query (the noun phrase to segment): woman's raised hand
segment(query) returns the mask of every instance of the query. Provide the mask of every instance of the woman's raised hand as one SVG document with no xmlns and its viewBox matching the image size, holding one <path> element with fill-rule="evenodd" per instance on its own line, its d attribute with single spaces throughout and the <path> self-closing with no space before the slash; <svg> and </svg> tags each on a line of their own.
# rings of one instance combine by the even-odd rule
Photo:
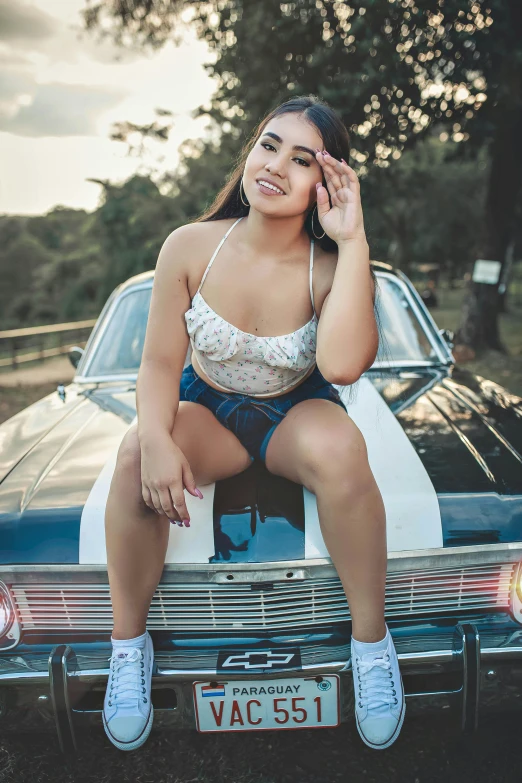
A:
<svg viewBox="0 0 522 783">
<path fill-rule="evenodd" d="M 329 237 L 339 245 L 360 237 L 366 239 L 365 234 L 361 201 L 359 180 L 353 169 L 342 158 L 340 162 L 325 151 L 321 151 L 317 147 L 316 154 L 316 159 L 322 168 L 327 188 L 320 184 L 317 188 L 317 211 L 320 224 Z"/>
</svg>

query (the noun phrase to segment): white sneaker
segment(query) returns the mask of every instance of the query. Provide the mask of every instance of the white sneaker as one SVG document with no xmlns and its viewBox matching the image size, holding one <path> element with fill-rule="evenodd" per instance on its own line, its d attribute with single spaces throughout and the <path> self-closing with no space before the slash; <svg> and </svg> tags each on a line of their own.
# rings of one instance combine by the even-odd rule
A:
<svg viewBox="0 0 522 783">
<path fill-rule="evenodd" d="M 351 659 L 354 682 L 355 712 L 358 732 L 365 743 L 370 747 L 376 749 L 384 749 L 391 745 L 399 735 L 405 716 L 405 699 L 402 678 L 392 637 L 387 628 L 387 641 L 382 650 L 358 655 L 352 640 L 351 645 Z"/>
<path fill-rule="evenodd" d="M 115 646 L 110 661 L 110 672 L 104 701 L 103 716 L 103 724 L 107 735 L 113 744 L 121 750 L 132 750 L 142 745 L 149 736 L 153 720 L 153 709 L 151 701 L 151 680 L 154 662 L 154 654 L 152 640 L 148 631 L 144 648 Z"/>
</svg>

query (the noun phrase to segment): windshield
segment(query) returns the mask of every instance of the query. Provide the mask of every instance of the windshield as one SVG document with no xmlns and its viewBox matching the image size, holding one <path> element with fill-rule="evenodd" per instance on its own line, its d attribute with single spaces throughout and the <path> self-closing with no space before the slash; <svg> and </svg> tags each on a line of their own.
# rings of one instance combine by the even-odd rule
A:
<svg viewBox="0 0 522 783">
<path fill-rule="evenodd" d="M 152 288 L 148 287 L 126 292 L 109 310 L 101 327 L 101 335 L 93 344 L 91 358 L 86 357 L 86 377 L 113 375 L 132 375 L 137 374 L 141 360 L 151 298 Z M 403 361 L 407 363 L 424 362 L 438 358 L 423 324 L 419 320 L 402 285 L 391 277 L 377 273 L 378 285 L 377 302 L 382 338 L 375 364 L 397 363 Z"/>
<path fill-rule="evenodd" d="M 425 329 L 413 309 L 403 287 L 391 277 L 378 276 L 377 310 L 380 318 L 381 340 L 376 360 L 377 363 L 398 362 L 402 361 L 407 362 L 437 360 L 438 356 L 428 337 Z"/>
<path fill-rule="evenodd" d="M 88 365 L 88 376 L 137 374 L 141 360 L 152 292 L 152 288 L 148 287 L 128 292 L 119 299 L 113 308 L 109 310 L 106 316 L 107 321 L 100 340 L 95 342 L 93 359 Z"/>
</svg>

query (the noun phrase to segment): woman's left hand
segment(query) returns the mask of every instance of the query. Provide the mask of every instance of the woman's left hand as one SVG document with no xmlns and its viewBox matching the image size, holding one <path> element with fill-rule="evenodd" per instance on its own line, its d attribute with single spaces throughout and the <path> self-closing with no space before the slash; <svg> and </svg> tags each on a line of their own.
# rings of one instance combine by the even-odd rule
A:
<svg viewBox="0 0 522 783">
<path fill-rule="evenodd" d="M 360 237 L 366 239 L 365 234 L 359 184 L 357 176 L 352 168 L 344 161 L 339 161 L 328 154 L 324 154 L 320 151 L 316 153 L 316 158 L 323 171 L 327 187 L 321 186 L 317 188 L 317 211 L 320 224 L 329 237 L 339 245 Z"/>
</svg>

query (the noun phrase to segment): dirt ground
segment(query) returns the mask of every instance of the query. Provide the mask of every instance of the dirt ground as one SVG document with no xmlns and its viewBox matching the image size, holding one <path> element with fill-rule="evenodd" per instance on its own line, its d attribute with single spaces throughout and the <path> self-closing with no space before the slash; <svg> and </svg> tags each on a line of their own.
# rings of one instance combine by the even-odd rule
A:
<svg viewBox="0 0 522 783">
<path fill-rule="evenodd" d="M 80 747 L 77 756 L 64 757 L 52 737 L 34 734 L 0 737 L 0 783 L 128 783 L 436 783 L 461 783 L 464 779 L 477 783 L 520 783 L 519 744 L 521 714 L 514 714 L 480 720 L 477 734 L 467 736 L 456 733 L 446 718 L 435 716 L 408 719 L 407 712 L 400 735 L 393 745 L 384 750 L 369 749 L 359 737 L 355 724 L 346 724 L 334 729 L 206 734 L 199 734 L 195 731 L 167 732 L 153 730 L 146 744 L 136 751 L 124 753 L 112 746 L 101 728 L 83 733 L 79 740 Z"/>
<path fill-rule="evenodd" d="M 64 356 L 59 356 L 40 363 L 31 363 L 14 371 L 1 370 L 0 375 L 0 424 L 34 402 L 56 390 L 59 383 L 68 384 L 73 379 L 75 371 L 68 358 Z"/>
</svg>

